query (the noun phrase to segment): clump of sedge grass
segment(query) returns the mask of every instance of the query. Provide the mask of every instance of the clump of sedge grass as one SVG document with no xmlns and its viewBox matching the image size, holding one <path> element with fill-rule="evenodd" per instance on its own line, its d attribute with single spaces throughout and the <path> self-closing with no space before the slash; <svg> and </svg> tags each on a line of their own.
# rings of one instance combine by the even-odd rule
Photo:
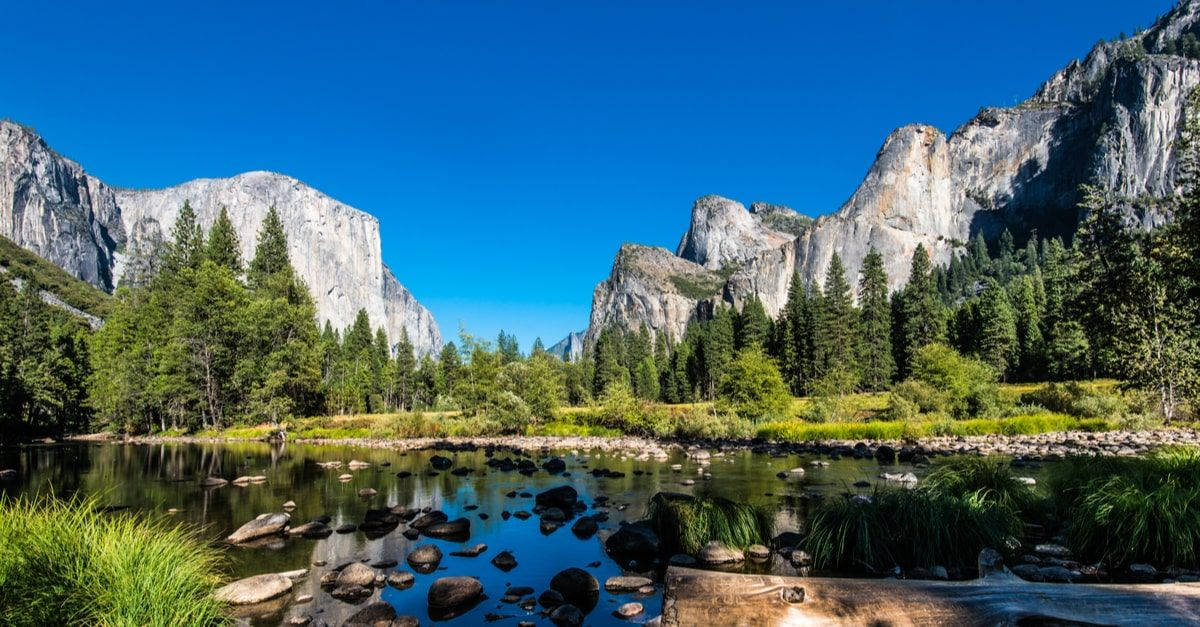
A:
<svg viewBox="0 0 1200 627">
<path fill-rule="evenodd" d="M 922 488 L 933 493 L 960 498 L 972 496 L 984 501 L 994 502 L 1011 508 L 1019 512 L 1026 511 L 1035 503 L 1037 496 L 1031 488 L 1017 479 L 1013 473 L 1006 458 L 993 457 L 960 456 L 938 464 L 922 483 Z"/>
<path fill-rule="evenodd" d="M 1200 448 L 1170 446 L 1140 458 L 1079 458 L 1070 460 L 1058 470 L 1052 480 L 1060 509 L 1069 519 L 1068 541 L 1079 556 L 1090 561 L 1101 561 L 1111 566 L 1121 566 L 1137 562 L 1145 562 L 1161 566 L 1197 567 L 1200 560 Z"/>
<path fill-rule="evenodd" d="M 217 571 L 219 552 L 199 539 L 191 528 L 126 513 L 102 513 L 95 499 L 63 501 L 47 497 L 21 497 L 13 499 L 0 498 L 0 625 L 214 625 L 226 622 L 225 606 L 211 596 L 219 581 Z"/>
<path fill-rule="evenodd" d="M 981 497 L 978 493 L 957 497 L 922 489 L 876 489 L 870 497 L 846 496 L 830 499 L 817 509 L 809 519 L 802 547 L 811 554 L 816 568 L 856 572 L 881 573 L 895 566 L 910 567 L 955 566 L 969 569 L 983 548 L 1002 548 L 1020 531 L 1021 523 L 1012 508 Z"/>
<path fill-rule="evenodd" d="M 651 499 L 648 509 L 648 519 L 669 552 L 695 554 L 708 542 L 716 540 L 732 547 L 741 549 L 753 544 L 765 544 L 771 533 L 770 520 L 763 510 L 747 504 L 738 503 L 719 497 L 694 497 L 687 495 L 671 493 L 658 493 Z"/>
</svg>

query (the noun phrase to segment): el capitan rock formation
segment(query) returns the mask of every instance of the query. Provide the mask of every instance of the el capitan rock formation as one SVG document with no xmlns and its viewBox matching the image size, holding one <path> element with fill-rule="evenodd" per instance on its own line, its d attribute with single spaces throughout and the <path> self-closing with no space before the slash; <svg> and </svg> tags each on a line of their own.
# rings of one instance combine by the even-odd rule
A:
<svg viewBox="0 0 1200 627">
<path fill-rule="evenodd" d="M 330 320 L 337 329 L 350 325 L 360 307 L 366 310 L 374 326 L 383 326 L 394 343 L 405 328 L 418 354 L 436 351 L 443 341 L 433 317 L 396 278 L 382 260 L 378 219 L 342 203 L 291 177 L 271 172 L 249 172 L 228 178 L 195 180 L 164 189 L 138 190 L 111 187 L 86 172 L 79 164 L 57 154 L 31 129 L 9 121 L 0 121 L 0 234 L 98 288 L 112 292 L 126 271 L 132 250 L 166 240 L 185 200 L 193 206 L 201 224 L 208 228 L 225 206 L 239 236 L 244 259 L 252 257 L 256 234 L 268 209 L 274 205 L 285 227 L 292 263 L 314 296 L 320 321 Z"/>
</svg>

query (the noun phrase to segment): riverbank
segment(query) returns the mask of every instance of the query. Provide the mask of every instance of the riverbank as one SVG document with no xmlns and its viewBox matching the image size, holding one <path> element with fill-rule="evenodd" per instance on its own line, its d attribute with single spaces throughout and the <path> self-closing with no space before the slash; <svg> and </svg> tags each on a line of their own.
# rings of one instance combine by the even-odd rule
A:
<svg viewBox="0 0 1200 627">
<path fill-rule="evenodd" d="M 806 454 L 853 457 L 875 457 L 881 448 L 892 450 L 901 456 L 1003 455 L 1030 461 L 1043 461 L 1075 456 L 1139 456 L 1162 446 L 1200 445 L 1200 433 L 1190 427 L 1139 431 L 1119 430 L 1094 432 L 1086 431 L 1069 431 L 1022 435 L 989 434 L 965 436 L 937 436 L 907 440 L 897 439 L 870 440 L 832 439 L 797 442 L 755 439 L 656 439 L 632 436 L 461 436 L 438 438 L 382 438 L 360 437 L 325 438 L 290 438 L 290 442 L 318 445 L 335 445 L 400 450 L 497 448 L 534 452 L 545 450 L 600 450 L 625 454 L 640 459 L 665 458 L 671 450 L 702 448 L 725 451 L 748 450 L 773 455 Z M 70 439 L 86 441 L 116 441 L 139 444 L 178 443 L 217 443 L 265 440 L 266 435 L 248 434 L 246 429 L 236 429 L 227 434 L 140 436 L 122 438 L 109 434 L 94 434 Z"/>
</svg>

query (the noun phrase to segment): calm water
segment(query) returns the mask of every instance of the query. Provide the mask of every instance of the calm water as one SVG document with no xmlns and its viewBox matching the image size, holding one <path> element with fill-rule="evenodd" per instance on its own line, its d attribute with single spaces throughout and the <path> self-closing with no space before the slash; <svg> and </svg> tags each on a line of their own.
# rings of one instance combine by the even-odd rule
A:
<svg viewBox="0 0 1200 627">
<path fill-rule="evenodd" d="M 437 572 L 416 575 L 416 584 L 410 589 L 378 588 L 369 601 L 381 597 L 403 614 L 412 614 L 429 624 L 425 594 L 436 577 L 454 575 L 479 576 L 489 598 L 449 624 L 480 624 L 488 613 L 509 617 L 495 623 L 513 625 L 519 620 L 550 621 L 500 600 L 507 585 L 533 587 L 536 595 L 546 589 L 553 574 L 570 567 L 585 568 L 600 581 L 600 602 L 587 618 L 588 625 L 628 624 L 610 614 L 620 604 L 636 600 L 647 608 L 638 623 L 661 613 L 661 586 L 657 595 L 611 594 L 602 589 L 606 578 L 623 573 L 603 551 L 603 539 L 622 522 L 642 519 L 648 499 L 659 490 L 720 496 L 772 507 L 777 531 L 796 530 L 815 494 L 865 490 L 851 485 L 859 479 L 877 483 L 880 472 L 924 472 L 905 464 L 883 467 L 870 460 L 835 460 L 823 469 L 807 465 L 815 456 L 773 457 L 744 451 L 711 457 L 707 466 L 676 451 L 668 461 L 640 460 L 613 452 L 560 450 L 551 452 L 566 461 L 568 476 L 551 476 L 540 470 L 532 477 L 487 468 L 485 452 L 405 452 L 347 447 L 255 443 L 130 445 L 88 443 L 0 449 L 0 468 L 18 468 L 19 479 L 0 486 L 7 493 L 99 494 L 103 503 L 163 515 L 171 508 L 182 510 L 171 517 L 199 525 L 215 543 L 262 512 L 280 511 L 283 502 L 294 500 L 293 526 L 325 514 L 333 518 L 332 526 L 361 522 L 367 508 L 400 505 L 439 508 L 452 519 L 462 516 L 471 520 L 471 536 L 465 543 L 423 538 L 411 542 L 402 535 L 405 525 L 374 541 L 357 532 L 315 540 L 292 538 L 262 548 L 227 547 L 227 573 L 232 577 L 310 568 L 308 577 L 298 582 L 292 595 L 312 594 L 313 602 L 289 607 L 256 622 L 272 625 L 300 612 L 314 616 L 314 624 L 339 624 L 359 607 L 332 598 L 317 585 L 322 574 L 351 559 L 397 560 L 406 571 L 405 557 L 416 544 L 436 543 L 445 555 Z M 587 505 L 600 495 L 609 497 L 609 519 L 594 538 L 580 540 L 567 525 L 548 535 L 541 534 L 538 518 L 502 520 L 501 511 L 533 510 L 534 498 L 506 497 L 510 491 L 535 493 L 561 484 L 572 484 Z M 198 481 L 208 474 L 230 479 L 242 475 L 266 475 L 266 484 L 201 489 Z M 462 478 L 446 472 L 431 477 L 430 457 L 436 453 L 452 458 L 456 467 L 471 467 L 476 471 Z M 324 469 L 315 462 L 356 459 L 372 464 L 366 470 Z M 505 574 L 489 562 L 501 550 L 511 550 L 520 565 Z M 787 561 L 774 556 L 768 564 L 743 567 L 793 575 Z M 485 542 L 489 549 L 478 557 L 453 557 L 450 552 Z M 596 478 L 587 472 L 598 467 L 626 473 L 621 478 Z M 804 466 L 804 477 L 779 479 L 775 473 Z M 372 499 L 359 498 L 358 490 L 369 487 L 379 491 Z M 337 480 L 342 473 L 354 474 L 350 482 Z M 496 457 L 517 457 L 499 451 Z"/>
</svg>

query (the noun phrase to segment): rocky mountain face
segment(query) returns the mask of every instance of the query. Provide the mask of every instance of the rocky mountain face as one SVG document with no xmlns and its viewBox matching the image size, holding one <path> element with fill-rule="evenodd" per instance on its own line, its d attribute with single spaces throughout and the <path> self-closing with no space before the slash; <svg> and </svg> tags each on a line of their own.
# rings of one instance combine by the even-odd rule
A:
<svg viewBox="0 0 1200 627">
<path fill-rule="evenodd" d="M 208 228 L 224 206 L 239 234 L 244 258 L 252 257 L 257 231 L 270 206 L 276 207 L 288 235 L 291 261 L 314 295 L 320 319 L 340 328 L 350 325 L 360 307 L 366 310 L 374 326 L 383 326 L 394 342 L 405 329 L 419 354 L 437 351 L 443 340 L 432 316 L 395 277 L 382 260 L 378 219 L 341 203 L 291 177 L 269 172 L 251 172 L 224 179 L 199 179 L 166 189 L 138 190 L 113 188 L 85 172 L 80 165 L 57 154 L 32 130 L 12 122 L 0 121 L 0 233 L 77 277 L 110 292 L 118 285 L 134 249 L 166 240 L 185 200 L 191 203 L 201 224 Z"/>
<path fill-rule="evenodd" d="M 718 303 L 740 304 L 752 295 L 760 297 L 771 316 L 781 311 L 792 274 L 819 285 L 835 252 L 842 258 L 852 285 L 870 248 L 881 252 L 892 289 L 903 287 L 914 250 L 922 243 L 938 264 L 947 263 L 977 232 L 992 240 L 1007 227 L 1021 243 L 1033 230 L 1043 236 L 1073 234 L 1079 219 L 1080 184 L 1095 184 L 1129 200 L 1171 195 L 1176 167 L 1175 141 L 1180 135 L 1187 96 L 1200 82 L 1200 62 L 1171 53 L 1184 33 L 1200 33 L 1200 0 L 1185 0 L 1148 30 L 1125 40 L 1098 44 L 1083 61 L 1074 61 L 1047 80 L 1033 97 L 1013 108 L 987 108 L 948 136 L 932 126 L 909 125 L 890 133 L 859 187 L 840 209 L 807 224 L 789 210 L 755 202 L 748 211 L 741 204 L 716 196 L 701 197 L 693 206 L 691 223 L 674 256 L 664 250 L 631 245 L 622 246 L 609 278 L 595 288 L 589 338 L 612 323 L 636 328 L 643 324 L 678 339 L 690 320 L 704 316 Z M 1131 202 L 1127 218 L 1148 227 L 1162 222 L 1164 216 Z M 702 287 L 680 290 L 680 283 Z"/>
<path fill-rule="evenodd" d="M 564 361 L 571 362 L 577 361 L 582 357 L 584 349 L 584 335 L 586 331 L 571 332 L 564 338 L 547 349 L 547 352 L 558 357 Z"/>
</svg>

